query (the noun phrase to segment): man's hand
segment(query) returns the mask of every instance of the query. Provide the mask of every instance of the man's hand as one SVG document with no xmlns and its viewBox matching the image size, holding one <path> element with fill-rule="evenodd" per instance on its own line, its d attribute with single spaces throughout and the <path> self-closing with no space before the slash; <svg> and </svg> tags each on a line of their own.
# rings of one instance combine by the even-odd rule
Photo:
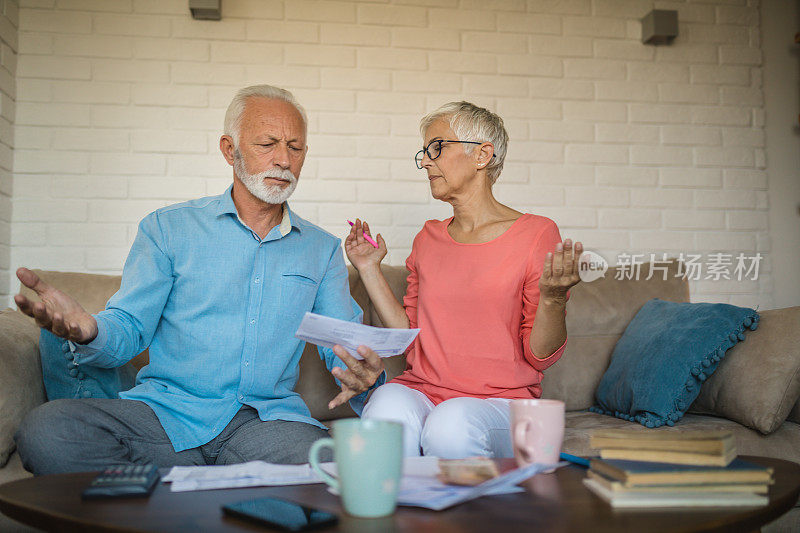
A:
<svg viewBox="0 0 800 533">
<path fill-rule="evenodd" d="M 579 271 L 579 259 L 584 247 L 581 242 L 575 242 L 574 248 L 571 239 L 567 239 L 562 243 L 558 243 L 555 252 L 546 255 L 542 274 L 539 281 L 540 301 L 566 303 L 567 291 L 573 286 L 580 282 Z"/>
<path fill-rule="evenodd" d="M 15 295 L 14 300 L 22 313 L 34 318 L 38 326 L 51 332 L 57 336 L 81 344 L 88 343 L 96 337 L 98 332 L 97 323 L 93 316 L 86 312 L 74 298 L 42 281 L 34 272 L 23 267 L 18 269 L 16 273 L 19 280 L 27 287 L 35 291 L 42 302 L 33 302 L 21 294 Z"/>
<path fill-rule="evenodd" d="M 330 410 L 348 401 L 355 396 L 367 390 L 373 385 L 384 370 L 383 360 L 371 349 L 363 345 L 358 347 L 358 352 L 365 360 L 359 360 L 353 357 L 341 346 L 335 345 L 332 350 L 347 366 L 348 370 L 337 367 L 332 370 L 332 374 L 340 381 L 341 391 L 328 405 Z"/>
</svg>

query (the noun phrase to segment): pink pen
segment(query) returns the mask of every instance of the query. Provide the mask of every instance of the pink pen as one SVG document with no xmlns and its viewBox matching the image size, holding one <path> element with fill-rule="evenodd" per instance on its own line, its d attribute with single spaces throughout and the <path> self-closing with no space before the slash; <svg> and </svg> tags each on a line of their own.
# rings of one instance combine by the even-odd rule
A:
<svg viewBox="0 0 800 533">
<path fill-rule="evenodd" d="M 380 247 L 376 241 L 370 237 L 367 233 L 363 233 L 363 237 L 371 244 L 376 248 L 380 248 Z M 351 227 L 355 226 L 354 225 L 354 223 L 349 220 L 346 221 L 350 224 Z"/>
</svg>

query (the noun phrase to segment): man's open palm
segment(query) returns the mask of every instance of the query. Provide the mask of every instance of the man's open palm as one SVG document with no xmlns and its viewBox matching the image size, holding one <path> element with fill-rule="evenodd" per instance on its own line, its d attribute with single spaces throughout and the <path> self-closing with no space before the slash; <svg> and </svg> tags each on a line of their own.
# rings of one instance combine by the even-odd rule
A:
<svg viewBox="0 0 800 533">
<path fill-rule="evenodd" d="M 47 330 L 60 337 L 77 343 L 84 344 L 94 339 L 97 335 L 98 330 L 96 321 L 93 316 L 86 312 L 74 298 L 42 281 L 35 273 L 23 267 L 17 270 L 16 274 L 21 283 L 36 292 L 42 302 L 33 302 L 21 294 L 15 295 L 14 299 L 16 304 L 23 313 L 34 318 L 38 326 Z"/>
</svg>

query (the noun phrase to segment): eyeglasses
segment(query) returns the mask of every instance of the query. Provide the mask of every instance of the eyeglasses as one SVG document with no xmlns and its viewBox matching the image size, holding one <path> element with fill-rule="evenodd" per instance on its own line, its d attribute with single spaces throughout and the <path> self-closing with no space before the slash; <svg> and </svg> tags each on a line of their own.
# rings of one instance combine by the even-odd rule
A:
<svg viewBox="0 0 800 533">
<path fill-rule="evenodd" d="M 441 154 L 443 144 L 448 143 L 479 144 L 484 144 L 481 142 L 453 140 L 444 140 L 438 139 L 432 141 L 415 155 L 415 162 L 418 169 L 422 169 L 422 163 L 425 153 L 430 160 L 436 160 Z M 493 153 L 492 158 L 496 157 Z"/>
</svg>

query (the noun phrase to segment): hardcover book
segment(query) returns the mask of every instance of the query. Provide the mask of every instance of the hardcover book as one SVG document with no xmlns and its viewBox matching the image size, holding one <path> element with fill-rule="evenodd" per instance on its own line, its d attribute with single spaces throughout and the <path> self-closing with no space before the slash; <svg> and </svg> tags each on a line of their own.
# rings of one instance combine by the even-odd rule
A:
<svg viewBox="0 0 800 533">
<path fill-rule="evenodd" d="M 731 450 L 723 455 L 710 454 L 646 449 L 626 449 L 604 448 L 599 452 L 602 459 L 624 459 L 628 460 L 673 463 L 688 465 L 699 465 L 718 466 L 723 467 L 728 465 L 735 459 L 737 455 L 735 450 Z"/>
<path fill-rule="evenodd" d="M 724 430 L 707 431 L 663 432 L 601 429 L 593 431 L 590 442 L 591 448 L 600 449 L 612 448 L 617 449 L 650 450 L 726 455 L 733 451 L 735 456 L 735 441 L 732 433 Z"/>
<path fill-rule="evenodd" d="M 586 478 L 582 481 L 589 489 L 612 506 L 618 508 L 686 507 L 724 507 L 762 506 L 768 504 L 768 496 L 743 492 L 724 492 L 696 491 L 688 488 L 684 491 L 652 492 L 646 491 L 616 491 L 610 490 L 599 483 L 594 479 Z"/>
<path fill-rule="evenodd" d="M 611 479 L 623 482 L 631 486 L 638 485 L 718 483 L 772 483 L 772 469 L 768 468 L 737 458 L 726 467 L 688 465 L 616 459 L 591 459 L 590 464 L 590 469 Z"/>
</svg>

